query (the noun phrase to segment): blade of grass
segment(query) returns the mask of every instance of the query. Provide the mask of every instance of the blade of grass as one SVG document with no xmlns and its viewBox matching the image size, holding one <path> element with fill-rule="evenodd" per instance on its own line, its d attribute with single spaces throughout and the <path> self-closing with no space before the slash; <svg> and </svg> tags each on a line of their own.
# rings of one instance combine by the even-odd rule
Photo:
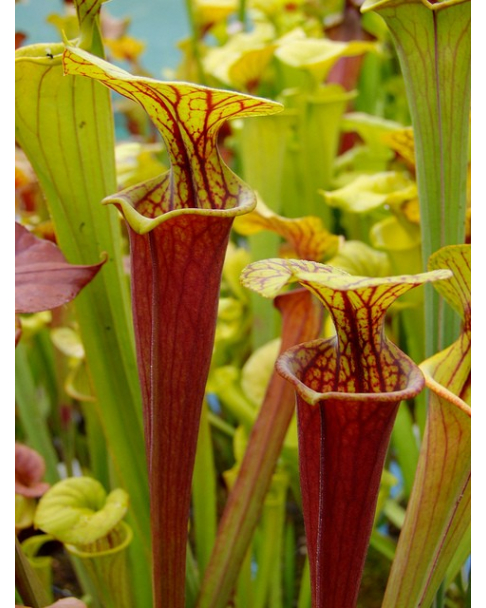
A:
<svg viewBox="0 0 486 608">
<path fill-rule="evenodd" d="M 217 523 L 216 498 L 216 477 L 207 402 L 205 400 L 202 407 L 194 472 L 193 476 L 192 507 L 197 562 L 199 571 L 204 572 L 208 563 L 216 535 Z"/>
<path fill-rule="evenodd" d="M 32 374 L 28 358 L 26 345 L 21 342 L 17 346 L 15 354 L 15 386 L 17 411 L 29 445 L 43 456 L 46 466 L 45 480 L 53 484 L 60 478 L 57 468 L 58 458 L 52 443 L 50 432 L 46 419 L 40 409 L 40 398 Z"/>
</svg>

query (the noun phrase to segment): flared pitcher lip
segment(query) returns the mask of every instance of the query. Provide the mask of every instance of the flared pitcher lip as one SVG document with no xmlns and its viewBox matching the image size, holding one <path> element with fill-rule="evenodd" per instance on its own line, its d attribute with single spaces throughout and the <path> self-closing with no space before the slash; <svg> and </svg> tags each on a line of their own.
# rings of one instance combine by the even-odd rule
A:
<svg viewBox="0 0 486 608">
<path fill-rule="evenodd" d="M 361 6 L 360 11 L 364 13 L 381 8 L 386 8 L 387 5 L 395 5 L 400 2 L 404 5 L 409 4 L 412 0 L 365 0 Z M 429 0 L 415 0 L 415 3 L 420 3 L 424 5 L 424 7 L 434 11 L 439 11 L 449 7 L 466 3 L 470 3 L 471 0 L 445 0 L 437 2 L 433 2 Z"/>
<path fill-rule="evenodd" d="M 120 552 L 129 546 L 133 538 L 133 529 L 125 521 L 121 520 L 117 525 L 123 530 L 123 538 L 119 545 L 97 551 L 92 552 L 84 550 L 79 546 L 67 542 L 65 545 L 69 553 L 76 556 L 76 557 L 93 559 L 107 557 L 116 554 Z"/>
<path fill-rule="evenodd" d="M 334 338 L 320 339 L 297 345 L 289 349 L 278 358 L 276 364 L 276 369 L 280 375 L 293 384 L 298 395 L 310 405 L 316 405 L 323 401 L 332 399 L 338 401 L 395 403 L 412 398 L 419 394 L 425 386 L 425 377 L 421 370 L 405 353 L 400 354 L 402 359 L 411 365 L 409 373 L 403 375 L 408 379 L 405 388 L 399 390 L 382 392 L 358 392 L 336 391 L 332 390 L 324 392 L 318 392 L 308 386 L 297 376 L 296 372 L 292 369 L 291 361 L 303 348 L 310 349 L 327 343 L 330 345 L 334 342 Z"/>
<path fill-rule="evenodd" d="M 250 212 L 256 207 L 257 200 L 255 195 L 249 196 L 245 198 L 232 207 L 224 208 L 208 208 L 192 207 L 178 208 L 163 212 L 159 215 L 152 218 L 145 216 L 136 210 L 134 206 L 129 203 L 127 199 L 123 198 L 123 191 L 107 197 L 102 200 L 102 204 L 107 205 L 114 204 L 119 210 L 125 220 L 134 231 L 141 235 L 147 234 L 163 223 L 173 218 L 186 215 L 193 216 L 218 217 L 231 219 Z"/>
</svg>

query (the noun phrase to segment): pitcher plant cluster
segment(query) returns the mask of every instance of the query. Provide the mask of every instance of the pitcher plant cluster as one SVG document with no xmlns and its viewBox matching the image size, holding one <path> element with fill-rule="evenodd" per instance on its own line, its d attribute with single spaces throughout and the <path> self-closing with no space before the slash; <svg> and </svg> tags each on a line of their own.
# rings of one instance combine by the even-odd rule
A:
<svg viewBox="0 0 486 608">
<path fill-rule="evenodd" d="M 19 32 L 16 56 L 16 460 L 15 464 L 16 606 L 110 608 L 412 608 L 470 606 L 471 391 L 470 0 L 186 0 L 190 36 L 181 42 L 178 68 L 150 75 L 143 67 L 144 43 L 130 35 L 130 19 L 115 19 L 101 0 L 76 0 L 50 19 L 59 41 L 32 45 Z M 170 28 L 170 12 L 153 4 L 153 19 Z"/>
</svg>

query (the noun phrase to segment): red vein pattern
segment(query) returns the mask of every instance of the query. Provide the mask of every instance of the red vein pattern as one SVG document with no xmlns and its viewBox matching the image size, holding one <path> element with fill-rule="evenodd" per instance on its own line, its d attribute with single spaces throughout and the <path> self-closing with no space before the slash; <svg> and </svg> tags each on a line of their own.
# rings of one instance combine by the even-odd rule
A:
<svg viewBox="0 0 486 608">
<path fill-rule="evenodd" d="M 150 219 L 158 218 L 163 219 L 163 214 L 175 210 L 198 209 L 227 211 L 248 203 L 255 204 L 254 195 L 250 188 L 225 165 L 217 149 L 217 134 L 224 122 L 230 119 L 271 114 L 281 111 L 282 106 L 278 103 L 234 92 L 219 90 L 182 82 L 161 82 L 148 78 L 136 77 L 80 50 L 67 48 L 64 55 L 65 74 L 89 76 L 101 82 L 108 87 L 141 105 L 147 112 L 164 139 L 171 165 L 169 173 L 127 191 L 121 198 L 130 202 L 137 212 Z"/>
<path fill-rule="evenodd" d="M 313 606 L 317 608 L 355 608 L 363 567 L 372 527 L 383 466 L 395 417 L 401 400 L 411 398 L 422 390 L 425 381 L 418 367 L 384 335 L 384 319 L 387 308 L 401 295 L 410 289 L 428 281 L 450 278 L 450 271 L 442 270 L 417 275 L 374 279 L 350 276 L 329 266 L 311 262 L 290 260 L 267 260 L 249 265 L 242 274 L 243 284 L 267 296 L 287 282 L 297 281 L 314 293 L 329 311 L 335 324 L 336 334 L 332 339 L 321 339 L 299 345 L 286 352 L 277 360 L 277 371 L 294 385 L 297 395 L 301 487 L 311 573 Z"/>
<path fill-rule="evenodd" d="M 92 19 L 99 15 L 100 9 L 102 4 L 104 0 L 78 0 L 75 4 L 77 12 L 79 24 L 82 30 L 84 25 L 87 20 Z"/>
<path fill-rule="evenodd" d="M 453 245 L 455 246 L 444 247 L 431 256 L 428 267 L 431 270 L 442 268 L 450 268 L 453 272 L 453 277 L 450 282 L 436 284 L 436 288 L 459 314 L 465 323 L 464 328 L 464 333 L 470 337 L 471 331 L 471 250 L 470 245 Z"/>
<path fill-rule="evenodd" d="M 139 371 L 144 408 L 144 425 L 151 500 L 151 526 L 153 546 L 154 608 L 184 608 L 187 533 L 192 479 L 201 407 L 213 348 L 222 266 L 234 217 L 252 209 L 257 202 L 253 191 L 225 165 L 217 149 L 218 129 L 228 119 L 274 113 L 281 110 L 281 104 L 245 95 L 184 83 L 159 82 L 148 78 L 135 77 L 79 49 L 67 48 L 63 60 L 66 74 L 90 77 L 141 105 L 147 112 L 162 135 L 169 155 L 171 167 L 167 173 L 104 199 L 104 204 L 115 204 L 122 213 L 129 227 L 131 262 L 132 299 Z"/>
</svg>

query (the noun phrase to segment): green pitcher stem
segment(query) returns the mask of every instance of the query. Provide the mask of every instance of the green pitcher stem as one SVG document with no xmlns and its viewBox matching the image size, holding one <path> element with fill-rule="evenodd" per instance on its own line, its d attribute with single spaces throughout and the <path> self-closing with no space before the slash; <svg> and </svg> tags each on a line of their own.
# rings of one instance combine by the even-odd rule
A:
<svg viewBox="0 0 486 608">
<path fill-rule="evenodd" d="M 272 479 L 272 483 L 263 508 L 261 523 L 261 540 L 259 548 L 259 569 L 255 585 L 255 594 L 253 602 L 254 608 L 263 608 L 268 605 L 276 608 L 282 605 L 281 589 L 283 536 L 286 498 L 289 480 L 284 470 L 277 470 Z"/>
<path fill-rule="evenodd" d="M 210 424 L 208 416 L 208 405 L 205 398 L 201 411 L 201 416 L 192 486 L 192 501 L 196 554 L 200 572 L 204 572 L 206 568 L 216 536 L 217 522 L 216 487 L 216 474 Z"/>
<path fill-rule="evenodd" d="M 290 129 L 296 117 L 291 112 L 286 112 L 278 115 L 262 117 L 259 121 L 249 121 L 238 131 L 239 147 L 244 180 L 252 186 L 271 210 L 277 213 L 282 212 L 282 201 L 284 197 L 284 162 L 290 135 Z M 251 303 L 254 321 L 252 339 L 253 347 L 256 348 L 275 338 L 278 333 L 279 321 L 276 311 L 271 303 L 251 294 Z M 276 234 L 253 234 L 248 237 L 252 261 L 277 256 L 281 240 Z"/>
<path fill-rule="evenodd" d="M 460 0 L 439 3 L 419 0 L 368 0 L 363 4 L 362 11 L 374 10 L 384 18 L 396 48 L 404 78 L 414 130 L 421 222 L 423 229 L 422 257 L 424 269 L 431 254 L 447 245 L 465 243 L 466 193 L 469 136 L 471 48 L 470 19 L 470 0 Z M 450 344 L 457 336 L 458 326 L 450 310 L 432 289 L 427 289 L 426 306 L 427 343 L 426 350 L 428 356 Z"/>
<path fill-rule="evenodd" d="M 387 253 L 393 274 L 397 275 L 409 273 L 417 273 L 421 271 L 422 264 L 421 257 L 421 241 L 419 229 L 415 227 L 405 228 L 396 217 L 390 217 L 375 224 L 372 228 L 370 234 L 372 245 L 376 248 Z M 420 288 L 408 293 L 401 300 L 409 305 L 400 312 L 407 340 L 407 352 L 414 361 L 422 361 L 425 357 L 425 328 L 423 311 L 424 299 L 424 290 Z"/>
<path fill-rule="evenodd" d="M 350 99 L 354 98 L 354 93 L 345 91 L 340 85 L 327 85 L 317 89 L 311 93 L 304 93 L 294 90 L 287 93 L 286 102 L 290 107 L 298 112 L 297 121 L 298 146 L 294 150 L 298 196 L 287 200 L 284 193 L 284 212 L 289 217 L 298 217 L 306 215 L 318 216 L 322 219 L 326 228 L 332 232 L 334 227 L 333 211 L 325 204 L 318 190 L 330 188 L 334 170 L 334 163 L 338 150 L 341 118 Z"/>
<path fill-rule="evenodd" d="M 186 11 L 188 19 L 190 32 L 190 42 L 194 61 L 196 66 L 198 81 L 201 84 L 205 85 L 205 75 L 201 57 L 199 35 L 200 37 L 198 25 L 195 18 L 193 6 L 193 0 L 185 0 Z"/>
</svg>

